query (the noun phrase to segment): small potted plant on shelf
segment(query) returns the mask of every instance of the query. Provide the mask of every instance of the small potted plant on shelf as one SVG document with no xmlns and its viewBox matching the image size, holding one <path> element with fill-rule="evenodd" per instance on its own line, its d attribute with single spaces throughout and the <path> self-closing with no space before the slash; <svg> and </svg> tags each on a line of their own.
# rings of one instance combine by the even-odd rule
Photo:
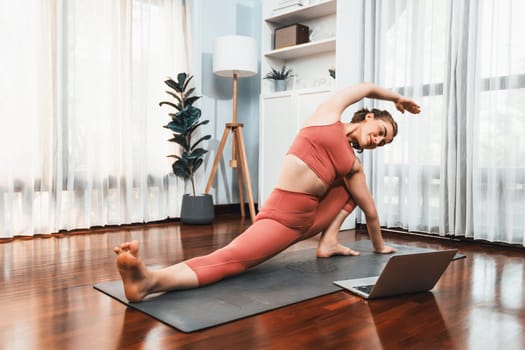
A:
<svg viewBox="0 0 525 350">
<path fill-rule="evenodd" d="M 332 67 L 328 69 L 329 73 L 330 76 L 334 79 L 336 79 L 336 69 L 333 67 Z"/>
<path fill-rule="evenodd" d="M 267 73 L 264 77 L 264 79 L 270 80 L 274 80 L 275 84 L 275 91 L 282 91 L 286 90 L 286 80 L 294 76 L 293 73 L 292 75 L 293 70 L 285 65 L 280 68 L 282 69 L 277 69 L 273 67 L 271 67 L 271 71 Z"/>
<path fill-rule="evenodd" d="M 199 126 L 208 124 L 209 120 L 200 120 L 202 110 L 192 105 L 201 97 L 193 95 L 195 88 L 188 88 L 189 83 L 193 77 L 185 73 L 178 73 L 176 82 L 169 77 L 164 83 L 173 90 L 165 92 L 175 99 L 175 102 L 163 101 L 159 103 L 160 106 L 165 105 L 171 106 L 175 109 L 176 113 L 168 113 L 172 120 L 163 127 L 173 131 L 173 137 L 168 141 L 176 143 L 181 146 L 181 155 L 168 155 L 176 160 L 172 163 L 172 170 L 175 175 L 191 182 L 192 194 L 184 194 L 183 197 L 180 216 L 181 222 L 191 224 L 207 224 L 212 222 L 214 218 L 213 200 L 211 194 L 197 194 L 195 188 L 195 173 L 199 169 L 203 162 L 203 157 L 207 150 L 199 146 L 202 142 L 211 138 L 211 134 L 200 137 L 197 141 L 193 141 L 192 136 Z"/>
</svg>

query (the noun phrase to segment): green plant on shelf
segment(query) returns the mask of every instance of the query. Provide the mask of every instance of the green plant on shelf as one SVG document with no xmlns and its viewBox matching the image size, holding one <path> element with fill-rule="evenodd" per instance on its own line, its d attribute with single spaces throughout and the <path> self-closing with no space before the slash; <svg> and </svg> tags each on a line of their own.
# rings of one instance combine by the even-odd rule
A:
<svg viewBox="0 0 525 350">
<path fill-rule="evenodd" d="M 264 79 L 271 80 L 286 80 L 294 76 L 293 73 L 292 75 L 293 70 L 285 65 L 278 69 L 271 67 L 270 73 L 269 71 L 264 77 Z"/>
</svg>

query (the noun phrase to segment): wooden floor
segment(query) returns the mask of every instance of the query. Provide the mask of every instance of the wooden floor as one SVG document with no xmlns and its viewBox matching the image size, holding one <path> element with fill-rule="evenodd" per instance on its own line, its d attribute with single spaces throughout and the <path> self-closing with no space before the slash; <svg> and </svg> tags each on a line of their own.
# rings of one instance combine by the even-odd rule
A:
<svg viewBox="0 0 525 350">
<path fill-rule="evenodd" d="M 224 246 L 247 225 L 236 216 L 224 215 L 208 226 L 190 226 L 172 223 L 138 226 L 25 240 L 21 239 L 0 243 L 0 349 L 221 349 L 525 349 L 525 255 L 523 250 L 466 242 L 456 242 L 395 233 L 385 233 L 386 241 L 423 247 L 441 248 L 456 247 L 468 258 L 453 262 L 432 292 L 368 302 L 342 291 L 196 333 L 185 334 L 131 309 L 92 288 L 93 283 L 118 279 L 112 247 L 123 241 L 136 239 L 142 242 L 142 256 L 147 264 L 162 267 Z M 344 231 L 341 240 L 346 243 L 367 238 L 362 232 Z M 289 248 L 295 250 L 315 247 L 318 241 L 314 238 Z"/>
</svg>

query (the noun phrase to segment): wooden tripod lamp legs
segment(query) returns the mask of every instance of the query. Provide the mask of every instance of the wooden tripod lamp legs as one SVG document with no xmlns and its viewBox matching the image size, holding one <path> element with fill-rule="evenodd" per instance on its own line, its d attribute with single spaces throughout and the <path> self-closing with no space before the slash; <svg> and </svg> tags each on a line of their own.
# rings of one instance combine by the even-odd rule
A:
<svg viewBox="0 0 525 350">
<path fill-rule="evenodd" d="M 255 210 L 250 177 L 246 154 L 244 141 L 242 133 L 243 123 L 227 123 L 215 158 L 208 182 L 206 186 L 205 193 L 209 193 L 219 165 L 230 131 L 233 133 L 232 147 L 234 148 L 232 153 L 236 159 L 232 159 L 231 166 L 237 168 L 240 204 L 241 208 L 241 215 L 245 217 L 243 182 L 246 189 L 250 215 L 252 223 L 255 221 Z M 240 168 L 237 163 L 239 159 Z"/>
<path fill-rule="evenodd" d="M 214 178 L 218 169 L 218 167 L 220 160 L 221 160 L 223 151 L 230 132 L 230 128 L 225 127 L 222 138 L 217 152 L 209 178 L 205 189 L 205 193 L 208 194 L 211 188 L 213 181 Z"/>
</svg>

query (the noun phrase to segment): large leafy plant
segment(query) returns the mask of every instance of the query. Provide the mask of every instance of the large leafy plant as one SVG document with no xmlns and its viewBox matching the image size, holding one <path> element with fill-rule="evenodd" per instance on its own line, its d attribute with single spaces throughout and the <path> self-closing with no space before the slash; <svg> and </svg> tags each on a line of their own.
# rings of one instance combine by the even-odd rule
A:
<svg viewBox="0 0 525 350">
<path fill-rule="evenodd" d="M 164 83 L 173 90 L 165 92 L 175 99 L 175 102 L 163 101 L 159 103 L 160 106 L 165 105 L 171 106 L 175 109 L 175 113 L 168 113 L 172 120 L 164 127 L 173 131 L 173 137 L 168 141 L 178 143 L 182 148 L 182 154 L 168 156 L 176 159 L 172 165 L 172 170 L 175 175 L 191 181 L 193 195 L 195 195 L 195 184 L 194 177 L 195 173 L 203 163 L 203 155 L 208 151 L 198 146 L 202 142 L 211 138 L 211 135 L 206 135 L 193 142 L 192 138 L 193 134 L 199 126 L 207 124 L 209 120 L 200 121 L 201 114 L 201 110 L 193 105 L 201 96 L 193 96 L 195 88 L 188 88 L 190 82 L 193 77 L 185 73 L 178 73 L 176 82 L 169 77 Z"/>
</svg>

